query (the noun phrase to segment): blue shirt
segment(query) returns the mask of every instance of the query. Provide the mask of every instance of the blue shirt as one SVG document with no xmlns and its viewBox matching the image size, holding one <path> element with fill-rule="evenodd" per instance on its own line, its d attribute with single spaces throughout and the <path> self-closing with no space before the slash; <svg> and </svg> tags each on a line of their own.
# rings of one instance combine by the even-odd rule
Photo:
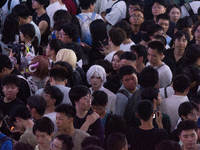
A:
<svg viewBox="0 0 200 150">
<path fill-rule="evenodd" d="M 8 141 L 5 141 L 1 148 L 1 150 L 12 150 L 12 142 L 10 140 L 6 140 Z M 4 137 L 7 136 L 2 133 L 0 133 L 0 141 L 1 139 L 2 138 Z"/>
</svg>

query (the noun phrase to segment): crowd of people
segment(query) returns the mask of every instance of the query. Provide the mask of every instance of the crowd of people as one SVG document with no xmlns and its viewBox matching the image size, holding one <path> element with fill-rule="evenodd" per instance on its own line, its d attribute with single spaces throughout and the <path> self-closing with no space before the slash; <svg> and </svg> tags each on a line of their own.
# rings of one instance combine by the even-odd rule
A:
<svg viewBox="0 0 200 150">
<path fill-rule="evenodd" d="M 1 0 L 0 5 L 0 134 L 0 150 L 7 150 L 114 150 L 200 150 L 200 43 L 200 1 L 168 0 Z"/>
</svg>

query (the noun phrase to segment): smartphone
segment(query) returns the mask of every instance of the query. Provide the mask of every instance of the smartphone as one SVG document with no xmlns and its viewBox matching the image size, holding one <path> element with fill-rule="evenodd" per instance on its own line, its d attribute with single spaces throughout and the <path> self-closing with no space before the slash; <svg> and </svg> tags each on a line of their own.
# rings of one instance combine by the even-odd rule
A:
<svg viewBox="0 0 200 150">
<path fill-rule="evenodd" d="M 10 119 L 7 115 L 5 118 L 4 116 L 4 121 L 7 127 L 10 131 L 14 129 L 14 127 L 12 127 L 10 120 Z"/>
</svg>

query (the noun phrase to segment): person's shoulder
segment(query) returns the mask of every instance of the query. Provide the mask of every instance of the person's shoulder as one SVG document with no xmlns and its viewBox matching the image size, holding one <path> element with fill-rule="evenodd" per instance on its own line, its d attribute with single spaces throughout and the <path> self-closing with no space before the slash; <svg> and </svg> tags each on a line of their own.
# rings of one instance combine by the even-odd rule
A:
<svg viewBox="0 0 200 150">
<path fill-rule="evenodd" d="M 74 132 L 75 135 L 73 136 L 78 137 L 86 137 L 91 136 L 89 134 L 79 129 L 76 129 L 75 134 Z"/>
</svg>

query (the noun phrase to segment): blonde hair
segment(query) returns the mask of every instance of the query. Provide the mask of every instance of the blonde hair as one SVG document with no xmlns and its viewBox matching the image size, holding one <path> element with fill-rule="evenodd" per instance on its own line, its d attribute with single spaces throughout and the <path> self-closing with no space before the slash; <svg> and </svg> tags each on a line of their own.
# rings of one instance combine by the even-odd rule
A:
<svg viewBox="0 0 200 150">
<path fill-rule="evenodd" d="M 77 60 L 77 58 L 75 53 L 73 53 L 75 52 L 69 49 L 60 49 L 57 54 L 56 57 L 56 62 L 61 61 L 63 61 L 68 62 L 72 67 L 74 71 L 76 66 Z"/>
</svg>

